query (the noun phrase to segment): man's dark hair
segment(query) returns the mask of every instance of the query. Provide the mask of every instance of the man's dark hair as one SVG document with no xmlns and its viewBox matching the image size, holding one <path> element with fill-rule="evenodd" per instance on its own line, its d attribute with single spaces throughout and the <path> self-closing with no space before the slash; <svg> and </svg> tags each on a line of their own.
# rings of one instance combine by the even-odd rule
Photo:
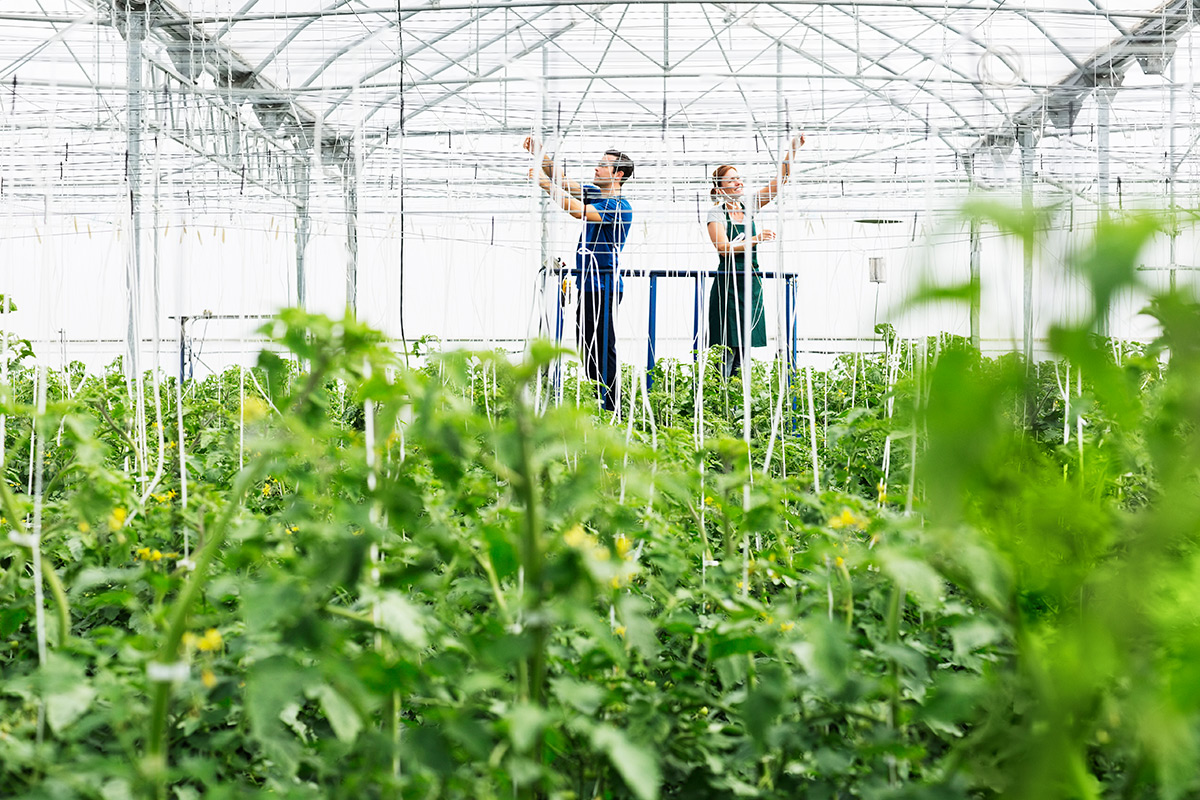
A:
<svg viewBox="0 0 1200 800">
<path fill-rule="evenodd" d="M 604 154 L 614 156 L 615 160 L 613 164 L 613 168 L 614 172 L 619 171 L 623 174 L 621 181 L 622 185 L 634 176 L 634 162 L 626 155 L 619 150 L 609 149 Z"/>
</svg>

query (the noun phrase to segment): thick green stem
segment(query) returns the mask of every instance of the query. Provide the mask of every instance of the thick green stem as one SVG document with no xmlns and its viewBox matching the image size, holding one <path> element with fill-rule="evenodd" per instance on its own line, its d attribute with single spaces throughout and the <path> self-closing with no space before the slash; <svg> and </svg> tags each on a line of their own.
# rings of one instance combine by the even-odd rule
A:
<svg viewBox="0 0 1200 800">
<path fill-rule="evenodd" d="M 189 610 L 199 594 L 207 575 L 208 568 L 216 557 L 230 529 L 234 515 L 240 508 L 243 497 L 262 471 L 262 462 L 255 462 L 240 473 L 235 480 L 230 499 L 215 523 L 202 549 L 198 552 L 192 573 L 172 608 L 167 634 L 157 654 L 158 661 L 163 664 L 174 663 L 178 657 L 180 644 L 185 631 Z M 149 736 L 147 743 L 147 761 L 153 772 L 159 798 L 166 796 L 167 718 L 172 685 L 170 681 L 162 680 L 154 684 Z"/>
<path fill-rule="evenodd" d="M 905 596 L 905 591 L 902 585 L 898 582 L 893 585 L 888 611 L 888 640 L 891 645 L 898 646 L 901 614 Z M 898 659 L 893 655 L 889 669 L 891 683 L 889 695 L 889 727 L 895 732 L 898 728 L 898 723 L 900 715 L 900 667 Z M 897 780 L 897 773 L 896 766 L 894 760 L 889 766 L 890 779 L 894 785 Z"/>
<path fill-rule="evenodd" d="M 537 706 L 545 706 L 545 652 L 548 635 L 547 622 L 542 617 L 543 593 L 543 557 L 541 543 L 541 525 L 537 482 L 530 452 L 533 431 L 521 391 L 519 387 L 513 404 L 517 427 L 518 459 L 517 471 L 519 479 L 516 486 L 521 501 L 525 508 L 525 523 L 523 533 L 522 563 L 528 600 L 525 604 L 529 618 L 529 626 L 533 639 L 532 653 L 525 659 L 525 687 L 528 701 Z M 542 762 L 543 736 L 539 733 L 534 744 L 533 757 L 538 764 Z M 529 787 L 529 796 L 534 796 L 533 788 Z"/>
<path fill-rule="evenodd" d="M 55 601 L 59 624 L 59 635 L 58 639 L 60 648 L 65 648 L 67 644 L 70 630 L 70 613 L 68 599 L 63 585 L 52 566 L 48 563 L 48 559 L 44 555 L 41 561 L 43 577 L 50 588 Z"/>
</svg>

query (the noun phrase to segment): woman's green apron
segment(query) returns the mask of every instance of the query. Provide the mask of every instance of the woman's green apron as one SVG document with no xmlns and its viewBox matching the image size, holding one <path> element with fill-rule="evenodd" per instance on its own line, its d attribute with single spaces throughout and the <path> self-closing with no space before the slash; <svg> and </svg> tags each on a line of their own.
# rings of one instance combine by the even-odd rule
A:
<svg viewBox="0 0 1200 800">
<path fill-rule="evenodd" d="M 721 345 L 731 348 L 739 348 L 744 325 L 743 316 L 745 253 L 721 254 L 719 268 L 711 289 L 709 308 L 709 346 Z M 762 292 L 762 279 L 758 269 L 756 248 L 753 253 L 752 263 L 750 305 L 750 318 L 752 325 L 751 346 L 759 347 L 767 345 L 764 306 Z M 744 230 L 744 223 L 734 223 L 727 209 L 722 208 L 726 224 L 726 237 L 731 244 Z M 752 223 L 751 239 L 757 233 Z"/>
</svg>

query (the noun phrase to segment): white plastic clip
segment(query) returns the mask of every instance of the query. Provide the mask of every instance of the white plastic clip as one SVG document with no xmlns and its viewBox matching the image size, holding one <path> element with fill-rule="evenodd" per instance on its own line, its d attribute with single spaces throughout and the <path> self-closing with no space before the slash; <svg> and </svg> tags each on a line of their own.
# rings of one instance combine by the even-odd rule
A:
<svg viewBox="0 0 1200 800">
<path fill-rule="evenodd" d="M 184 662 L 176 662 L 169 664 L 164 664 L 152 661 L 147 663 L 147 676 L 150 681 L 158 683 L 178 683 L 187 680 L 190 674 L 189 665 Z"/>
<path fill-rule="evenodd" d="M 19 546 L 27 547 L 32 549 L 35 545 L 36 541 L 32 534 L 23 534 L 15 530 L 10 530 L 8 539 Z"/>
</svg>

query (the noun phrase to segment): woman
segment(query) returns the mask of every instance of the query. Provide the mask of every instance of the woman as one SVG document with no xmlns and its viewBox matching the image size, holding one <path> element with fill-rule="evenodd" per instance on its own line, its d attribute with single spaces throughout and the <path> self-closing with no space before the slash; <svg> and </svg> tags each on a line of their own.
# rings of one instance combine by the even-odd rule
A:
<svg viewBox="0 0 1200 800">
<path fill-rule="evenodd" d="M 744 185 L 735 168 L 729 165 L 721 165 L 713 171 L 710 195 L 715 203 L 708 215 L 707 228 L 709 236 L 720 257 L 718 272 L 711 288 L 709 311 L 709 344 L 724 346 L 723 376 L 728 378 L 739 373 L 746 353 L 742 345 L 746 250 L 751 252 L 751 292 L 750 296 L 751 346 L 765 346 L 767 342 L 761 278 L 758 268 L 756 244 L 776 239 L 775 232 L 765 229 L 759 232 L 753 222 L 748 237 L 745 230 L 746 207 L 743 201 Z M 782 182 L 786 183 L 790 175 L 790 163 L 797 147 L 804 144 L 804 136 L 792 140 L 778 177 L 752 195 L 753 210 L 757 211 L 774 199 Z"/>
</svg>

